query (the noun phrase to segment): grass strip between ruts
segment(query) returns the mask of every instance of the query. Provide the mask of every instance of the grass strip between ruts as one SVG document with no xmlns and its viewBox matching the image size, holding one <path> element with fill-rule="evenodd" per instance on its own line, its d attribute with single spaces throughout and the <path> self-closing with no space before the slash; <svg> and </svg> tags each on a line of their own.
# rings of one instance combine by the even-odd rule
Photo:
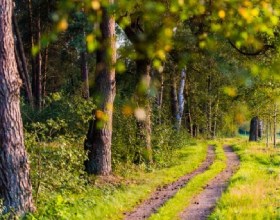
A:
<svg viewBox="0 0 280 220">
<path fill-rule="evenodd" d="M 215 152 L 216 156 L 214 163 L 210 167 L 209 169 L 193 178 L 187 185 L 178 191 L 176 195 L 167 202 L 164 206 L 160 208 L 158 212 L 152 215 L 149 220 L 179 219 L 179 215 L 189 204 L 192 198 L 200 193 L 207 184 L 218 174 L 225 169 L 226 165 L 226 158 L 221 144 L 216 144 Z"/>
</svg>

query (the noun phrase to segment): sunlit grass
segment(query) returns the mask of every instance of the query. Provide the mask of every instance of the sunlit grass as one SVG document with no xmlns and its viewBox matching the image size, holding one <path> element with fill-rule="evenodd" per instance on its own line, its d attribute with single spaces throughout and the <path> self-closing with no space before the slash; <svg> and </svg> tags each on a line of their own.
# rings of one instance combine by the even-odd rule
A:
<svg viewBox="0 0 280 220">
<path fill-rule="evenodd" d="M 76 194 L 55 193 L 54 196 L 50 194 L 50 199 L 47 204 L 39 204 L 38 211 L 35 215 L 35 218 L 42 219 L 104 219 L 122 219 L 125 212 L 131 211 L 133 208 L 143 200 L 149 197 L 152 192 L 156 190 L 156 188 L 172 182 L 184 175 L 191 172 L 199 166 L 206 157 L 207 149 L 207 143 L 201 141 L 196 144 L 188 144 L 183 148 L 178 150 L 173 154 L 177 159 L 177 163 L 169 168 L 146 170 L 144 169 L 132 170 L 127 166 L 127 172 L 124 179 L 117 184 L 89 185 L 84 193 Z"/>
<path fill-rule="evenodd" d="M 166 203 L 163 207 L 159 209 L 159 212 L 151 216 L 149 219 L 153 220 L 160 219 L 160 220 L 179 219 L 179 213 L 183 211 L 189 204 L 192 198 L 196 195 L 200 193 L 210 180 L 211 180 L 226 167 L 226 158 L 223 150 L 221 144 L 217 144 L 215 149 L 216 157 L 214 162 L 207 171 L 194 177 L 184 188 L 180 189 L 176 195 Z"/>
<path fill-rule="evenodd" d="M 270 148 L 266 148 L 264 143 L 252 143 L 254 144 L 243 143 L 235 146 L 235 150 L 239 154 L 241 161 L 240 169 L 232 178 L 228 189 L 226 193 L 224 193 L 214 213 L 210 217 L 210 219 L 246 219 L 250 220 L 252 219 L 256 220 L 271 219 L 280 219 L 280 166 L 279 168 L 280 160 L 280 149 Z"/>
</svg>

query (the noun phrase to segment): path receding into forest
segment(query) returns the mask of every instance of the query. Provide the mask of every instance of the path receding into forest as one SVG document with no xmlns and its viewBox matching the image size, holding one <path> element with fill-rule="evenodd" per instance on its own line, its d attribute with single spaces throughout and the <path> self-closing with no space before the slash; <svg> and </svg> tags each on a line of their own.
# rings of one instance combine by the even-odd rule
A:
<svg viewBox="0 0 280 220">
<path fill-rule="evenodd" d="M 150 198 L 146 200 L 137 207 L 131 212 L 126 214 L 125 217 L 126 220 L 135 220 L 146 219 L 154 213 L 168 200 L 175 195 L 178 190 L 186 185 L 189 181 L 191 179 L 197 175 L 202 173 L 207 170 L 210 165 L 214 162 L 215 157 L 214 148 L 213 146 L 209 146 L 208 148 L 206 160 L 201 164 L 199 168 L 198 168 L 192 172 L 182 177 L 176 181 L 170 184 L 157 189 L 151 196 Z"/>
<path fill-rule="evenodd" d="M 226 168 L 207 184 L 207 186 L 200 194 L 193 198 L 189 206 L 179 215 L 181 219 L 194 220 L 199 220 L 206 219 L 211 213 L 215 207 L 217 201 L 220 197 L 227 186 L 229 179 L 238 168 L 239 166 L 239 159 L 230 146 L 225 146 L 224 149 L 227 159 Z M 170 184 L 158 189 L 152 194 L 150 198 L 144 201 L 130 213 L 126 213 L 125 218 L 127 220 L 134 220 L 147 219 L 153 214 L 171 198 L 175 195 L 178 190 L 186 185 L 191 179 L 200 174 L 206 171 L 214 161 L 215 158 L 214 147 L 209 145 L 206 160 L 197 169 L 190 173 L 182 177 L 176 181 Z"/>
<path fill-rule="evenodd" d="M 217 201 L 220 197 L 227 186 L 230 178 L 235 173 L 239 166 L 239 157 L 235 154 L 230 146 L 225 146 L 224 149 L 227 158 L 227 162 L 226 169 L 224 170 L 216 176 L 198 196 L 194 197 L 191 203 L 180 215 L 181 219 L 192 220 L 202 220 L 206 219 L 211 213 L 215 207 Z"/>
</svg>

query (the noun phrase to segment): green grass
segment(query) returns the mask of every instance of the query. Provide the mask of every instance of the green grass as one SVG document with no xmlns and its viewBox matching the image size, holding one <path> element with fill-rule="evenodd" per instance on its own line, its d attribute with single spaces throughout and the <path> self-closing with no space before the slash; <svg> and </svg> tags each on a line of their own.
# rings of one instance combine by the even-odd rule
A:
<svg viewBox="0 0 280 220">
<path fill-rule="evenodd" d="M 214 162 L 207 171 L 194 177 L 184 188 L 180 189 L 174 197 L 167 202 L 164 206 L 159 209 L 159 212 L 153 215 L 149 219 L 154 220 L 161 219 L 159 220 L 170 219 L 179 219 L 179 213 L 183 211 L 189 204 L 192 198 L 196 195 L 200 193 L 210 180 L 211 180 L 226 167 L 226 158 L 223 150 L 221 145 L 217 144 L 215 149 L 216 157 Z"/>
<path fill-rule="evenodd" d="M 240 143 L 234 146 L 235 150 L 240 157 L 241 161 L 240 169 L 233 177 L 230 182 L 228 190 L 224 193 L 217 206 L 214 212 L 210 217 L 211 220 L 218 219 L 228 220 L 233 219 L 260 220 L 267 219 L 280 219 L 280 149 L 270 148 L 266 148 L 264 143 Z"/>
<path fill-rule="evenodd" d="M 197 142 L 197 144 L 189 144 L 182 148 L 176 151 L 173 155 L 177 160 L 176 164 L 168 168 L 164 168 L 151 170 L 143 169 L 134 170 L 128 167 L 123 167 L 122 170 L 126 170 L 125 179 L 123 179 L 117 184 L 111 184 L 89 185 L 83 193 L 74 194 L 62 192 L 49 195 L 49 200 L 38 204 L 38 211 L 34 216 L 30 216 L 30 218 L 43 219 L 98 219 L 122 219 L 123 213 L 131 210 L 139 203 L 143 200 L 149 197 L 152 192 L 156 190 L 156 188 L 172 182 L 184 175 L 191 172 L 199 166 L 206 157 L 207 149 L 207 143 L 203 142 Z"/>
</svg>

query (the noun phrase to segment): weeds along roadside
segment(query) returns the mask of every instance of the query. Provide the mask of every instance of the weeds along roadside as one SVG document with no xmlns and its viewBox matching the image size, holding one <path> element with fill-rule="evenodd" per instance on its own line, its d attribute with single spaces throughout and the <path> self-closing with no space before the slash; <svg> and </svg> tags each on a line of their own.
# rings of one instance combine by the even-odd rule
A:
<svg viewBox="0 0 280 220">
<path fill-rule="evenodd" d="M 210 219 L 254 219 L 258 220 L 265 219 L 280 219 L 280 189 L 279 185 L 280 179 L 280 149 L 278 148 L 266 147 L 265 143 L 261 142 L 250 143 L 242 141 L 233 146 L 235 151 L 239 156 L 241 161 L 240 168 L 236 174 L 231 178 L 228 190 L 223 195 L 219 201 L 216 209 L 210 217 Z"/>
<path fill-rule="evenodd" d="M 33 186 L 34 197 L 38 210 L 34 217 L 39 218 L 62 219 L 91 217 L 105 219 L 109 216 L 118 218 L 122 215 L 119 210 L 129 210 L 138 202 L 146 197 L 159 186 L 172 182 L 181 176 L 195 169 L 206 157 L 207 146 L 206 142 L 190 140 L 186 133 L 178 133 L 166 122 L 158 125 L 154 122 L 153 147 L 155 164 L 151 165 L 145 164 L 145 151 L 141 152 L 142 159 L 137 163 L 133 161 L 137 147 L 135 136 L 135 120 L 132 116 L 128 117 L 121 114 L 121 109 L 116 109 L 115 114 L 113 142 L 112 151 L 114 174 L 113 181 L 104 184 L 94 176 L 88 176 L 84 171 L 83 162 L 86 158 L 83 146 L 84 135 L 87 129 L 89 116 L 94 105 L 91 101 L 88 102 L 77 97 L 70 100 L 58 93 L 52 95 L 46 105 L 45 109 L 37 114 L 23 105 L 23 112 L 25 124 L 25 140 L 31 164 L 31 174 Z M 106 198 L 110 198 L 110 203 Z M 82 217 L 80 213 L 84 213 Z"/>
</svg>

